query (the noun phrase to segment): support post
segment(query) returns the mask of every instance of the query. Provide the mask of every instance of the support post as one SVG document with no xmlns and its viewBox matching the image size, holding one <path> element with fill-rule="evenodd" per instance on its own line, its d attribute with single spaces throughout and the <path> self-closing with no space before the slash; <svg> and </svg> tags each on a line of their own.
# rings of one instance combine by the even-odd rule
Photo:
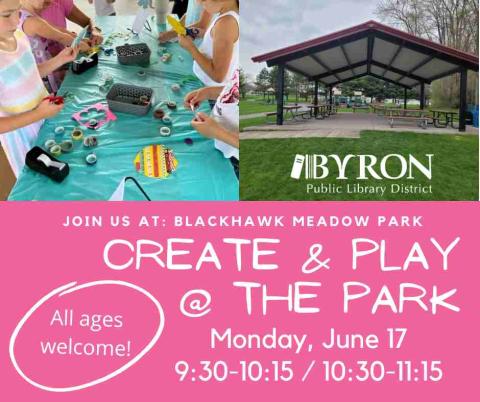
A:
<svg viewBox="0 0 480 402">
<path fill-rule="evenodd" d="M 277 96 L 277 125 L 283 125 L 283 119 L 284 113 L 283 115 L 284 101 L 284 86 L 285 66 L 282 64 L 278 64 L 277 84 L 276 92 Z"/>
<path fill-rule="evenodd" d="M 420 109 L 424 110 L 423 109 L 425 108 L 425 84 L 426 83 L 422 82 L 420 88 Z"/>
<path fill-rule="evenodd" d="M 407 89 L 405 86 L 404 91 L 404 109 L 407 109 Z"/>
<path fill-rule="evenodd" d="M 330 87 L 329 92 L 329 99 L 330 97 L 329 101 L 330 105 L 333 105 L 333 87 Z"/>
<path fill-rule="evenodd" d="M 459 114 L 459 131 L 463 133 L 466 129 L 466 123 L 467 101 L 467 69 L 463 66 L 460 72 L 460 91 Z"/>
<path fill-rule="evenodd" d="M 318 97 L 319 81 L 317 80 L 315 80 L 315 86 L 314 101 L 314 105 L 318 105 Z"/>
</svg>

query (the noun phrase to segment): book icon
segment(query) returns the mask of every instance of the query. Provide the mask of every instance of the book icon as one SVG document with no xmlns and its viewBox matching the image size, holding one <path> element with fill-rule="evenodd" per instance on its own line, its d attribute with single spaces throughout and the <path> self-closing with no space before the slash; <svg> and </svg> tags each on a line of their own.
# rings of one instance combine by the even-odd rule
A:
<svg viewBox="0 0 480 402">
<path fill-rule="evenodd" d="M 291 178 L 299 180 L 298 179 L 300 178 L 304 163 L 305 159 L 304 155 L 297 154 L 295 157 L 291 172 Z"/>
</svg>

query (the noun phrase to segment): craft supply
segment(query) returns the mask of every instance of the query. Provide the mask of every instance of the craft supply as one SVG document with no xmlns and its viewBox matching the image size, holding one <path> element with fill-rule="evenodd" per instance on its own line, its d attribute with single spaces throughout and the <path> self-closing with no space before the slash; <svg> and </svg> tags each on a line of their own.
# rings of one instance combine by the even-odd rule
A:
<svg viewBox="0 0 480 402">
<path fill-rule="evenodd" d="M 147 75 L 145 71 L 143 70 L 139 70 L 137 73 L 137 77 L 141 79 L 145 79 Z"/>
<path fill-rule="evenodd" d="M 196 39 L 199 33 L 199 30 L 194 28 L 186 28 L 181 22 L 171 15 L 167 15 L 167 20 L 170 25 L 175 32 L 179 35 L 184 36 L 188 35 L 194 39 Z"/>
<path fill-rule="evenodd" d="M 69 173 L 69 168 L 68 164 L 62 162 L 56 159 L 50 154 L 46 152 L 39 147 L 35 145 L 31 150 L 27 152 L 25 162 L 28 167 L 33 170 L 47 176 L 53 180 L 60 182 L 64 180 Z"/>
<path fill-rule="evenodd" d="M 88 148 L 90 148 L 94 147 L 98 145 L 98 141 L 96 136 L 86 136 L 83 141 L 83 145 Z"/>
<path fill-rule="evenodd" d="M 56 141 L 52 139 L 50 139 L 46 141 L 44 145 L 45 145 L 45 148 L 49 151 L 53 146 L 57 145 Z"/>
<path fill-rule="evenodd" d="M 149 48 L 146 43 L 139 43 L 133 45 L 125 44 L 124 46 L 120 46 L 116 47 L 117 56 L 120 64 L 125 64 L 129 65 L 133 64 L 144 65 L 148 65 L 150 62 L 150 58 L 151 52 Z"/>
<path fill-rule="evenodd" d="M 62 151 L 60 146 L 57 144 L 53 146 L 52 146 L 49 151 L 53 156 L 57 156 L 61 155 Z"/>
<path fill-rule="evenodd" d="M 177 106 L 176 102 L 172 101 L 168 101 L 167 103 L 167 107 L 171 110 L 175 110 L 177 107 Z"/>
<path fill-rule="evenodd" d="M 109 91 L 112 86 L 114 82 L 114 80 L 112 76 L 108 74 L 106 74 L 103 78 L 103 83 L 101 83 L 99 84 L 99 88 L 102 93 L 105 93 Z"/>
<path fill-rule="evenodd" d="M 83 137 L 83 131 L 79 128 L 74 128 L 74 129 L 71 134 L 71 136 L 74 141 L 78 141 L 82 139 Z"/>
<path fill-rule="evenodd" d="M 190 146 L 194 145 L 193 144 L 193 140 L 191 138 L 187 138 L 184 140 L 185 144 L 186 144 Z"/>
<path fill-rule="evenodd" d="M 59 162 L 54 161 L 51 159 L 45 154 L 42 154 L 38 156 L 37 160 L 38 160 L 45 164 L 46 167 L 54 167 L 60 169 L 58 170 L 62 170 L 66 166 L 65 163 Z"/>
<path fill-rule="evenodd" d="M 165 115 L 165 112 L 161 109 L 156 109 L 154 112 L 154 117 L 158 119 L 163 119 Z"/>
<path fill-rule="evenodd" d="M 81 125 L 91 129 L 99 129 L 104 125 L 111 121 L 115 121 L 117 118 L 110 110 L 107 105 L 102 103 L 98 103 L 91 106 L 86 107 L 85 109 L 72 115 L 72 119 L 76 121 Z M 103 120 L 99 121 L 92 119 L 87 122 L 83 121 L 82 114 L 87 114 L 91 112 L 91 111 L 104 112 L 105 116 Z M 97 123 L 95 125 L 91 125 L 91 120 L 93 120 L 93 123 Z M 115 85 L 111 88 L 113 89 Z"/>
<path fill-rule="evenodd" d="M 149 96 L 145 95 L 143 95 L 139 97 L 139 101 L 141 105 L 148 105 L 150 100 Z"/>
<path fill-rule="evenodd" d="M 61 142 L 60 145 L 62 152 L 66 152 L 67 153 L 72 151 L 73 149 L 73 142 L 70 140 L 65 140 Z"/>
<path fill-rule="evenodd" d="M 97 163 L 97 156 L 93 153 L 87 155 L 85 160 L 88 165 L 93 165 Z"/>
<path fill-rule="evenodd" d="M 64 104 L 64 98 L 61 96 L 57 96 L 51 95 L 46 97 L 42 99 L 45 100 L 49 100 L 51 104 L 52 103 L 53 103 L 57 105 Z"/>
<path fill-rule="evenodd" d="M 168 124 L 168 125 L 172 124 L 172 119 L 169 115 L 165 115 L 162 119 L 162 120 L 164 124 Z"/>
<path fill-rule="evenodd" d="M 182 23 L 174 17 L 170 15 L 167 16 L 167 21 L 174 31 L 179 35 L 185 36 L 187 34 L 186 27 L 182 25 Z"/>
<path fill-rule="evenodd" d="M 78 59 L 73 61 L 72 66 L 72 72 L 76 74 L 81 74 L 86 71 L 95 66 L 98 65 L 98 53 L 94 52 L 91 52 L 88 57 L 83 57 L 83 56 Z"/>
<path fill-rule="evenodd" d="M 62 126 L 57 126 L 54 131 L 56 135 L 61 135 L 65 133 L 65 128 Z"/>
<path fill-rule="evenodd" d="M 151 145 L 144 148 L 137 154 L 134 160 L 134 164 L 136 171 L 148 177 L 161 179 L 166 178 L 177 169 L 178 163 L 172 150 L 163 146 L 164 145 L 154 144 L 156 145 Z"/>
<path fill-rule="evenodd" d="M 179 92 L 181 88 L 179 84 L 172 84 L 171 88 L 173 92 Z"/>
<path fill-rule="evenodd" d="M 89 125 L 93 128 L 94 128 L 98 125 L 98 121 L 95 119 L 93 118 L 89 120 Z"/>
<path fill-rule="evenodd" d="M 160 130 L 160 135 L 166 137 L 171 135 L 171 129 L 168 127 L 161 127 Z"/>
<path fill-rule="evenodd" d="M 172 55 L 169 53 L 164 53 L 161 58 L 161 61 L 165 63 L 169 62 L 171 59 Z"/>
<path fill-rule="evenodd" d="M 179 55 L 178 54 L 178 58 L 180 62 L 184 62 L 184 60 L 183 56 Z"/>
<path fill-rule="evenodd" d="M 106 97 L 108 103 L 111 109 L 120 112 L 129 113 L 137 115 L 144 115 L 148 113 L 153 99 L 153 90 L 152 88 L 121 84 L 114 84 Z"/>
<path fill-rule="evenodd" d="M 87 25 L 80 31 L 72 42 L 71 44 L 71 48 L 75 48 L 79 46 L 81 41 L 86 38 L 88 32 L 89 26 L 90 25 Z"/>
<path fill-rule="evenodd" d="M 163 55 L 167 52 L 167 48 L 165 47 L 159 47 L 157 51 L 157 55 L 158 53 L 161 57 Z"/>
</svg>

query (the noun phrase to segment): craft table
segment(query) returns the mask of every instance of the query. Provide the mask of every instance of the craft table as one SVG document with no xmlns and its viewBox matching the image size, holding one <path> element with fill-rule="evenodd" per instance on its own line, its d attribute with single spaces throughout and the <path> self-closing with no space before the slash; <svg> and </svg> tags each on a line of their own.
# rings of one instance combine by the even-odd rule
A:
<svg viewBox="0 0 480 402">
<path fill-rule="evenodd" d="M 105 73 L 113 76 L 114 82 L 149 87 L 154 90 L 154 106 L 166 100 L 177 101 L 177 110 L 172 112 L 165 106 L 161 107 L 173 118 L 172 133 L 171 137 L 161 137 L 158 130 L 164 125 L 153 117 L 153 106 L 145 117 L 115 112 L 118 119 L 96 130 L 83 129 L 85 135 L 97 135 L 99 144 L 93 151 L 99 159 L 96 165 L 90 166 L 85 163 L 85 158 L 92 150 L 85 149 L 82 144 L 76 144 L 72 153 L 62 153 L 58 159 L 69 164 L 71 174 L 61 183 L 57 183 L 46 177 L 25 167 L 21 173 L 10 195 L 9 200 L 108 200 L 125 177 L 132 176 L 137 180 L 152 200 L 238 200 L 238 181 L 229 160 L 224 158 L 222 153 L 214 148 L 214 142 L 200 135 L 191 127 L 192 111 L 184 108 L 182 99 L 186 93 L 202 86 L 201 82 L 192 78 L 176 93 L 171 90 L 171 85 L 192 74 L 193 61 L 189 53 L 176 43 L 158 44 L 155 24 L 148 18 L 154 32 L 143 31 L 138 37 L 133 36 L 127 28 L 132 26 L 134 16 L 97 18 L 96 24 L 101 27 L 105 40 L 113 33 L 119 33 L 129 37 L 116 38 L 111 47 L 142 42 L 147 43 L 151 50 L 150 66 L 145 68 L 119 64 L 116 55 L 107 56 L 101 51 L 99 55 L 99 65 L 78 76 L 69 72 L 58 93 L 62 95 L 67 92 L 73 94 L 73 99 L 69 99 L 61 113 L 54 118 L 46 121 L 39 133 L 37 145 L 43 148 L 46 141 L 68 139 L 73 128 L 79 125 L 71 119 L 72 114 L 99 102 L 106 102 L 105 95 L 98 90 Z M 179 163 L 177 170 L 165 179 L 148 178 L 135 171 L 134 158 L 139 151 L 150 144 L 161 144 L 172 149 Z M 144 196 L 130 180 L 125 187 L 125 200 L 145 200 Z M 166 47 L 172 58 L 168 63 L 163 63 L 157 53 L 159 47 Z M 65 135 L 60 137 L 53 132 L 57 126 L 65 126 Z M 210 114 L 209 104 L 205 101 L 200 110 Z M 141 78 L 137 74 L 140 69 L 146 70 L 146 78 Z M 193 146 L 184 142 L 186 138 L 193 139 Z"/>
</svg>

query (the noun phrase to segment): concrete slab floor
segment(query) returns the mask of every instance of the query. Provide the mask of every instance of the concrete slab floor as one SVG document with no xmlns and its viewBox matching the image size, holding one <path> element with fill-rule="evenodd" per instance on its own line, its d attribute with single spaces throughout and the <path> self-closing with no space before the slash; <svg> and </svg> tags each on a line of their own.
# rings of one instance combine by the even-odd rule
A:
<svg viewBox="0 0 480 402">
<path fill-rule="evenodd" d="M 274 124 L 267 124 L 259 126 L 253 126 L 245 128 L 240 137 L 241 139 L 270 138 L 301 137 L 328 137 L 351 138 L 359 138 L 360 131 L 373 131 L 402 132 L 406 131 L 423 133 L 428 134 L 442 134 L 459 135 L 458 129 L 446 128 L 437 128 L 429 125 L 427 129 L 422 129 L 413 122 L 403 122 L 391 128 L 386 118 L 370 113 L 338 113 L 321 120 L 312 119 L 306 120 L 301 118 L 286 121 L 283 126 L 278 126 Z M 478 135 L 478 129 L 471 126 L 467 126 L 467 130 L 464 134 Z"/>
</svg>

